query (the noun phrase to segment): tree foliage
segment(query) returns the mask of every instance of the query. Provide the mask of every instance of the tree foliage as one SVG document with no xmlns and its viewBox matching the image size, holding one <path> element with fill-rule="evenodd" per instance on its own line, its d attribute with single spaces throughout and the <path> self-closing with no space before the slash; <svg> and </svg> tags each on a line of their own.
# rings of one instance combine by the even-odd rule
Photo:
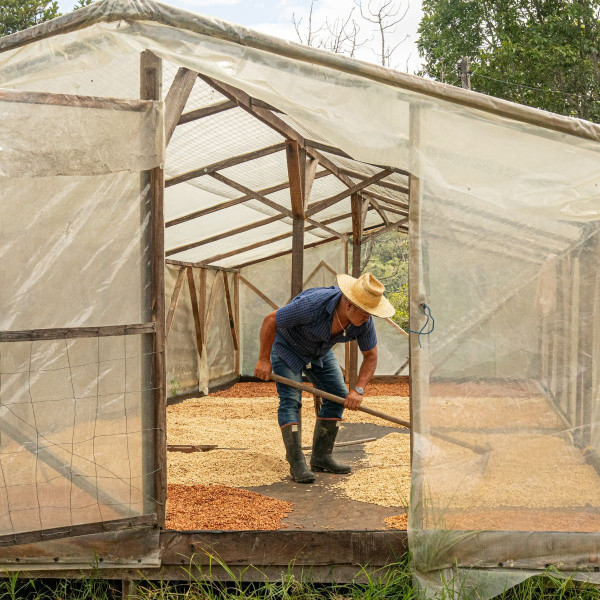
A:
<svg viewBox="0 0 600 600">
<path fill-rule="evenodd" d="M 425 62 L 422 74 L 450 84 L 461 85 L 456 66 L 464 55 L 471 59 L 472 89 L 523 104 L 562 114 L 600 122 L 600 70 L 598 60 L 600 49 L 600 0 L 423 0 L 424 15 L 419 28 L 419 51 Z"/>
<path fill-rule="evenodd" d="M 363 246 L 363 251 L 368 256 L 366 264 L 362 270 L 364 272 L 369 271 L 386 286 L 386 296 L 397 310 L 393 318 L 396 323 L 406 330 L 409 326 L 408 270 L 408 240 L 406 235 L 393 231 L 375 238 L 371 247 L 365 242 Z"/>
<path fill-rule="evenodd" d="M 60 15 L 58 4 L 56 0 L 51 1 L 47 0 L 0 0 L 0 37 L 14 33 L 28 28 L 58 16 Z"/>
</svg>

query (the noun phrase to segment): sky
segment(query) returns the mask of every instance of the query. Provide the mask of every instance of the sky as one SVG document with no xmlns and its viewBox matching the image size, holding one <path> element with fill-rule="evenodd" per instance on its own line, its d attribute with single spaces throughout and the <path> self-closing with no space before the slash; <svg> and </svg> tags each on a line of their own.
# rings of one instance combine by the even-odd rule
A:
<svg viewBox="0 0 600 600">
<path fill-rule="evenodd" d="M 161 0 L 166 3 L 196 12 L 246 26 L 267 34 L 299 42 L 292 20 L 293 16 L 299 21 L 301 34 L 305 36 L 311 0 Z M 422 15 L 421 8 L 421 0 L 392 0 L 399 9 L 398 17 L 406 13 L 404 19 L 395 26 L 395 31 L 387 37 L 392 46 L 401 42 L 394 54 L 391 66 L 399 70 L 413 73 L 419 69 L 421 63 L 416 47 L 417 29 Z M 354 7 L 353 17 L 360 27 L 358 39 L 366 43 L 357 50 L 356 57 L 371 62 L 379 61 L 373 49 L 379 48 L 380 42 L 373 25 L 363 20 L 354 0 L 314 0 L 313 22 L 317 27 L 327 20 L 333 25 L 336 20 L 348 15 Z M 60 12 L 70 12 L 77 0 L 59 0 Z M 371 0 L 372 6 L 380 5 L 383 0 Z M 363 7 L 367 6 L 369 0 L 362 0 Z"/>
</svg>

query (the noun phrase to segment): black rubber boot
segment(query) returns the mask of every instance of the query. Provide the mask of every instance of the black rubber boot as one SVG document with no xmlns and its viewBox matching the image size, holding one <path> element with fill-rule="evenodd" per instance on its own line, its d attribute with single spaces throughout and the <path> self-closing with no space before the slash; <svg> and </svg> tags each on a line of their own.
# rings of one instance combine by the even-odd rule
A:
<svg viewBox="0 0 600 600">
<path fill-rule="evenodd" d="M 304 455 L 302 451 L 301 442 L 301 435 L 298 425 L 294 424 L 290 424 L 281 428 L 282 435 L 286 451 L 286 459 L 290 465 L 290 473 L 293 480 L 300 483 L 311 483 L 315 481 L 315 476 L 307 467 Z"/>
<path fill-rule="evenodd" d="M 335 441 L 338 431 L 338 420 L 317 419 L 314 432 L 313 441 L 312 453 L 310 461 L 311 470 L 317 472 L 328 472 L 338 474 L 347 474 L 351 472 L 351 466 L 340 464 L 332 458 L 332 453 Z"/>
</svg>

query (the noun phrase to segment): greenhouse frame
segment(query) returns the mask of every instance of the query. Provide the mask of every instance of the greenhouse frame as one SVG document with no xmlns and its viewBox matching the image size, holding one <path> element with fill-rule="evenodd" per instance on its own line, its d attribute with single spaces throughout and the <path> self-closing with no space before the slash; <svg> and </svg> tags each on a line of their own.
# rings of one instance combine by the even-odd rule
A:
<svg viewBox="0 0 600 600">
<path fill-rule="evenodd" d="M 548 567 L 597 583 L 600 566 L 600 320 L 599 309 L 600 127 L 284 41 L 148 0 L 102 0 L 71 14 L 0 39 L 0 235 L 3 263 L 0 279 L 0 564 L 4 570 L 63 576 L 94 567 L 113 578 L 183 578 L 182 564 L 206 565 L 212 553 L 250 579 L 275 576 L 289 565 L 320 580 L 349 580 L 363 565 L 377 570 L 411 549 L 414 573 L 429 598 L 446 586 L 487 599 Z M 381 356 L 376 375 L 393 379 L 410 374 L 412 486 L 408 532 L 370 530 L 190 532 L 166 531 L 166 401 L 195 397 L 253 374 L 261 319 L 307 287 L 334 285 L 336 272 L 361 273 L 361 247 L 389 230 L 408 234 L 410 255 L 410 336 L 391 320 L 376 323 Z M 337 355 L 350 384 L 360 363 L 356 344 L 348 344 Z M 433 315 L 436 327 L 424 330 Z"/>
</svg>

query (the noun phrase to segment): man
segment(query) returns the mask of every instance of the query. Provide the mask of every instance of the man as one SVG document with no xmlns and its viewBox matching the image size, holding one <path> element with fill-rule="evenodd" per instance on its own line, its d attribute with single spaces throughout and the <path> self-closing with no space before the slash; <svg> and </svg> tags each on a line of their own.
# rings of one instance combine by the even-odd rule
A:
<svg viewBox="0 0 600 600">
<path fill-rule="evenodd" d="M 292 478 L 299 483 L 311 483 L 316 479 L 312 471 L 348 474 L 351 467 L 337 463 L 331 456 L 344 408 L 356 410 L 360 407 L 364 390 L 374 374 L 377 363 L 377 340 L 372 315 L 384 318 L 393 316 L 395 309 L 383 295 L 385 288 L 371 273 L 366 273 L 357 279 L 344 274 L 337 274 L 337 286 L 309 289 L 302 292 L 287 305 L 265 316 L 260 333 L 260 354 L 255 369 L 255 376 L 266 381 L 272 372 L 301 383 L 303 372 L 317 388 L 345 398 L 344 406 L 324 399 L 315 425 L 309 471 L 302 452 L 299 419 L 302 397 L 300 391 L 280 383 L 276 384 L 280 400 L 278 417 Z M 357 339 L 363 358 L 355 387 L 349 392 L 345 384 L 341 370 L 331 348 L 337 343 L 343 343 Z"/>
</svg>

